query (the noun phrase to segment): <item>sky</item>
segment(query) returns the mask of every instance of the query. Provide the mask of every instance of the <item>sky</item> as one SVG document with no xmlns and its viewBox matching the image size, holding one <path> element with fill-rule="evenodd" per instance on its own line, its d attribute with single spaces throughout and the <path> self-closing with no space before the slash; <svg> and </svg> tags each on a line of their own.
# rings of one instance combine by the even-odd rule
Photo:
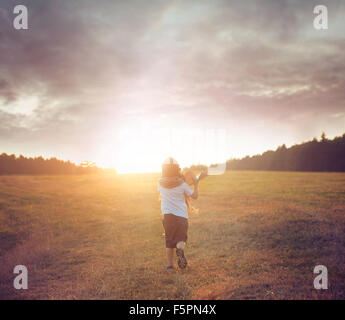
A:
<svg viewBox="0 0 345 320">
<path fill-rule="evenodd" d="M 329 138 L 345 133 L 345 0 L 296 1 L 292 0 L 214 0 L 183 1 L 31 0 L 0 0 L 0 152 L 29 156 L 56 157 L 78 163 L 84 160 L 94 161 L 101 166 L 114 167 L 121 172 L 157 171 L 165 157 L 174 156 L 183 165 L 222 162 L 230 158 L 256 154 L 275 148 L 284 143 L 288 146 L 320 136 L 323 130 Z M 29 13 L 28 30 L 16 30 L 13 26 L 13 9 L 16 4 L 26 5 Z M 320 3 L 328 7 L 328 30 L 318 30 L 313 27 L 314 7 Z"/>
</svg>

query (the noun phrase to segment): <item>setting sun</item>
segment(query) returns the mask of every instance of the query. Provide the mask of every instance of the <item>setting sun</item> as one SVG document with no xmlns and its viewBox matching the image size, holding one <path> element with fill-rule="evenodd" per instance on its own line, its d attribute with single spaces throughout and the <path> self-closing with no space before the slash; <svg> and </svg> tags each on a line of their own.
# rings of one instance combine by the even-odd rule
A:
<svg viewBox="0 0 345 320">
<path fill-rule="evenodd" d="M 125 125 L 121 128 L 117 128 L 116 132 L 109 134 L 109 138 L 102 147 L 97 164 L 103 167 L 114 167 L 118 173 L 156 172 L 160 170 L 162 161 L 166 158 L 170 156 L 178 159 L 181 167 L 189 166 L 193 164 L 203 164 L 210 165 L 216 163 L 225 162 L 228 156 L 227 152 L 228 137 L 226 130 L 216 129 L 206 129 L 206 130 L 178 127 L 174 130 L 172 127 L 160 128 L 151 122 L 149 127 L 146 123 L 131 122 Z"/>
</svg>

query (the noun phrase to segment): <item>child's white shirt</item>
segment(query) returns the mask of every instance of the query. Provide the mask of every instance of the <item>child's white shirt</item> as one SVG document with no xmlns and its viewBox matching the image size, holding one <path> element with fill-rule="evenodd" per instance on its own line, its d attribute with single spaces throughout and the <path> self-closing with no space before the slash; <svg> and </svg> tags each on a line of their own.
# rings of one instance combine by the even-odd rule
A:
<svg viewBox="0 0 345 320">
<path fill-rule="evenodd" d="M 161 197 L 161 208 L 162 214 L 173 214 L 177 216 L 183 217 L 188 219 L 187 207 L 185 199 L 185 195 L 190 196 L 193 194 L 193 190 L 184 182 L 179 186 L 172 188 L 164 188 L 159 183 L 158 187 Z"/>
</svg>

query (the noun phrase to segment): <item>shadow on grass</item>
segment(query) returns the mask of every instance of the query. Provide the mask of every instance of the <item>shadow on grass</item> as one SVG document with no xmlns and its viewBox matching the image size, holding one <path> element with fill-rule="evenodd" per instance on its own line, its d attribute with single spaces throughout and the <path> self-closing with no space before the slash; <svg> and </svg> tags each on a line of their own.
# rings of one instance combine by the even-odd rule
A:
<svg viewBox="0 0 345 320">
<path fill-rule="evenodd" d="M 274 256 L 269 256 L 264 260 L 266 268 L 257 268 L 256 272 L 250 272 L 250 267 L 255 266 L 252 261 L 248 261 L 245 268 L 241 267 L 241 274 L 221 292 L 215 293 L 209 298 L 224 299 L 340 299 L 345 299 L 345 258 L 344 251 L 345 237 L 344 226 L 341 222 L 335 223 L 327 221 L 302 219 L 298 220 L 290 220 L 278 223 L 260 225 L 252 224 L 246 224 L 238 243 L 243 251 L 273 252 Z M 313 274 L 313 269 L 317 264 L 327 265 L 329 277 L 329 290 L 320 291 L 313 288 L 313 281 L 316 275 Z"/>
<path fill-rule="evenodd" d="M 245 240 L 241 245 L 248 247 L 252 247 L 258 249 L 275 249 L 284 251 L 289 253 L 292 257 L 299 252 L 306 252 L 324 256 L 330 255 L 343 252 L 345 241 L 345 229 L 343 225 L 324 221 L 309 220 L 303 219 L 286 221 L 282 223 L 276 223 L 261 227 L 256 227 L 252 225 L 245 228 Z"/>
</svg>

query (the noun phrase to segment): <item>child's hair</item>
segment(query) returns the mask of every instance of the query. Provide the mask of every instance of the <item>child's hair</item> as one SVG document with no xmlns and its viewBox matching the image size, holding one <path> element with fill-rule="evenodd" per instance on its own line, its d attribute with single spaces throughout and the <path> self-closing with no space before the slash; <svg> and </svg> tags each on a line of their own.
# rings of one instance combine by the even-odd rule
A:
<svg viewBox="0 0 345 320">
<path fill-rule="evenodd" d="M 181 177 L 181 173 L 180 168 L 178 164 L 163 164 L 162 167 L 162 177 Z"/>
</svg>

